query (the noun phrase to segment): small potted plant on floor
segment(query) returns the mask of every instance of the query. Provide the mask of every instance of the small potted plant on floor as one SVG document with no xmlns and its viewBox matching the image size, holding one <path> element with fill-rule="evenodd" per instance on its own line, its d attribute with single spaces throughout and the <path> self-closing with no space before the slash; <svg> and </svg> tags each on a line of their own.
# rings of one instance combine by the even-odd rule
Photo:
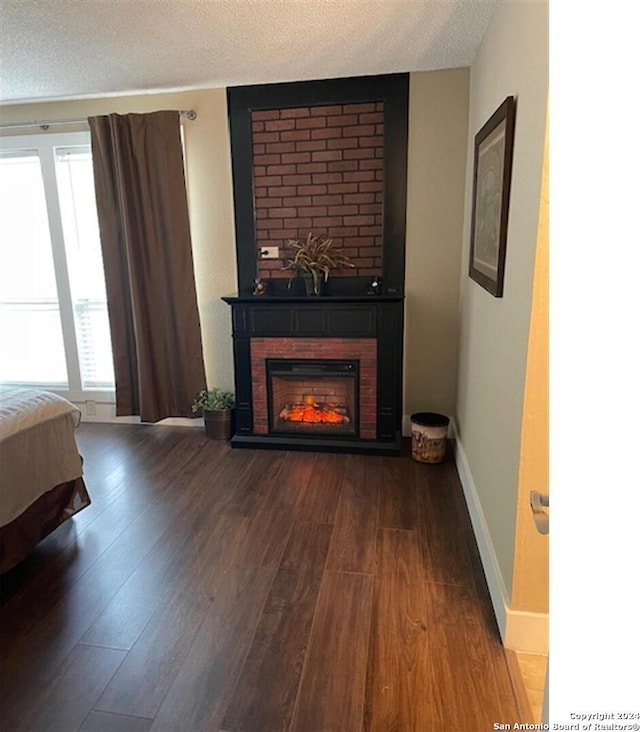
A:
<svg viewBox="0 0 640 732">
<path fill-rule="evenodd" d="M 335 246 L 332 239 L 316 236 L 310 231 L 305 241 L 288 240 L 288 247 L 292 250 L 293 256 L 287 260 L 283 269 L 293 270 L 304 277 L 307 295 L 320 295 L 324 293 L 324 286 L 328 280 L 331 270 L 354 266 L 343 252 L 340 247 Z"/>
<path fill-rule="evenodd" d="M 231 437 L 231 421 L 232 409 L 235 403 L 234 393 L 215 387 L 210 390 L 204 389 L 199 392 L 192 404 L 192 412 L 197 413 L 202 413 L 204 420 L 207 437 L 214 439 L 227 440 Z"/>
</svg>

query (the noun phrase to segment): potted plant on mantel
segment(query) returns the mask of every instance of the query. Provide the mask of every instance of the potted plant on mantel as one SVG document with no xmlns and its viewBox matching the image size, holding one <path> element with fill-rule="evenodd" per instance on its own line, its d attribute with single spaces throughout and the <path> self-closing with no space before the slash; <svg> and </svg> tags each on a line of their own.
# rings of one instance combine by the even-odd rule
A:
<svg viewBox="0 0 640 732">
<path fill-rule="evenodd" d="M 231 436 L 231 421 L 232 409 L 235 404 L 235 398 L 233 393 L 214 386 L 211 390 L 204 389 L 199 392 L 192 404 L 192 412 L 197 413 L 202 413 L 207 436 L 213 439 L 228 440 Z"/>
<path fill-rule="evenodd" d="M 292 270 L 302 274 L 305 284 L 307 295 L 323 295 L 324 286 L 328 280 L 331 270 L 355 266 L 343 252 L 341 248 L 335 247 L 332 239 L 316 236 L 310 231 L 305 241 L 289 240 L 287 246 L 293 250 L 293 255 L 286 263 L 283 269 Z M 290 287 L 293 276 L 288 283 Z"/>
</svg>

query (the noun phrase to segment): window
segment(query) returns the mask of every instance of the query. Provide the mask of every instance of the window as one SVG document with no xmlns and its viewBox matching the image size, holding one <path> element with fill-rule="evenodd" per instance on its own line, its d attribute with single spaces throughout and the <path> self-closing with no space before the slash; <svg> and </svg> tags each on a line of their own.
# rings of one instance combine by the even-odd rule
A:
<svg viewBox="0 0 640 732">
<path fill-rule="evenodd" d="M 40 386 L 63 391 L 76 400 L 115 388 L 102 259 L 96 209 L 89 132 L 3 138 L 0 154 L 0 320 L 0 382 Z"/>
</svg>

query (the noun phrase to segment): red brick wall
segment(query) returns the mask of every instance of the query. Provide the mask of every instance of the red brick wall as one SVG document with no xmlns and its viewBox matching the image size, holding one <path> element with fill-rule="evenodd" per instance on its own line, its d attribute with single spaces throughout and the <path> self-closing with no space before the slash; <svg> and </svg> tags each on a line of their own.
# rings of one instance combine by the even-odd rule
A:
<svg viewBox="0 0 640 732">
<path fill-rule="evenodd" d="M 258 246 L 279 246 L 280 259 L 258 261 L 258 275 L 263 278 L 291 276 L 282 269 L 287 257 L 286 243 L 288 239 L 305 239 L 308 232 L 333 238 L 344 250 L 356 267 L 333 272 L 332 276 L 382 276 L 383 152 L 383 102 L 365 103 L 255 111 L 251 113 L 252 125 L 253 169 L 256 239 Z"/>
<path fill-rule="evenodd" d="M 376 423 L 377 403 L 377 343 L 375 338 L 252 338 L 250 343 L 251 357 L 254 434 L 269 434 L 268 417 L 266 369 L 265 359 L 272 358 L 319 359 L 332 359 L 359 360 L 360 388 L 360 439 L 375 439 L 377 435 Z"/>
</svg>

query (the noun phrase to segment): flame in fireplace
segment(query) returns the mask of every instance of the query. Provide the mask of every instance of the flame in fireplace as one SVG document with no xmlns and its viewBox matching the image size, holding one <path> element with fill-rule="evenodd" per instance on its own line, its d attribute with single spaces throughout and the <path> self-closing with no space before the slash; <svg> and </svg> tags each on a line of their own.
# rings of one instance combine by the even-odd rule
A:
<svg viewBox="0 0 640 732">
<path fill-rule="evenodd" d="M 338 406 L 333 406 L 321 403 L 311 402 L 305 398 L 305 402 L 288 405 L 281 410 L 279 417 L 286 421 L 306 423 L 314 423 L 333 424 L 340 425 L 349 423 L 349 419 L 346 408 Z"/>
</svg>

